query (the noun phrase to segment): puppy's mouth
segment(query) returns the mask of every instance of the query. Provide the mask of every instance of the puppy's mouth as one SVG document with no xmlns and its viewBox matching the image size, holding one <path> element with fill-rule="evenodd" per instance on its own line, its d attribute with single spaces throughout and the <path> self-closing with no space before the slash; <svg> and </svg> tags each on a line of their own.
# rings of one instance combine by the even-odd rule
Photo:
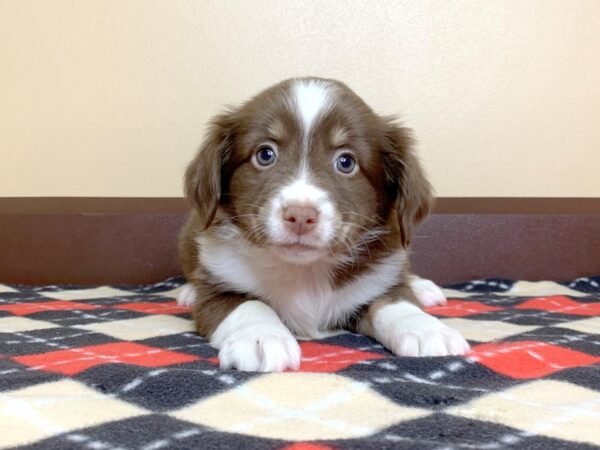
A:
<svg viewBox="0 0 600 450">
<path fill-rule="evenodd" d="M 309 245 L 298 242 L 296 243 L 275 243 L 269 246 L 270 250 L 277 256 L 285 261 L 296 263 L 309 263 L 321 258 L 327 253 L 327 248 Z"/>
<path fill-rule="evenodd" d="M 320 247 L 309 245 L 298 242 L 299 243 L 274 244 L 273 247 L 278 250 L 292 252 L 305 252 L 318 251 L 322 251 L 324 250 Z"/>
</svg>

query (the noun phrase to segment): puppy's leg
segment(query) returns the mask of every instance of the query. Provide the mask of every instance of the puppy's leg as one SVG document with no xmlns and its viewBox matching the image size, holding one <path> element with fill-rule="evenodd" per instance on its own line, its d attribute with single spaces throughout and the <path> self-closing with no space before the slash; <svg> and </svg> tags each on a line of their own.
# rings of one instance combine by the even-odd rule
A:
<svg viewBox="0 0 600 450">
<path fill-rule="evenodd" d="M 422 306 L 427 307 L 447 304 L 447 300 L 441 288 L 430 280 L 421 278 L 415 275 L 409 275 L 409 284 L 417 299 Z"/>
<path fill-rule="evenodd" d="M 205 296 L 197 296 L 202 300 L 196 302 L 194 313 L 198 333 L 208 339 L 211 345 L 219 350 L 220 367 L 224 369 L 233 368 L 244 371 L 279 372 L 289 369 L 299 369 L 301 353 L 297 340 L 270 307 L 261 301 L 251 300 L 242 295 L 228 293 L 215 295 L 206 300 Z"/>
<path fill-rule="evenodd" d="M 469 349 L 469 345 L 459 332 L 445 325 L 438 319 L 423 311 L 411 301 L 412 293 L 404 292 L 408 295 L 381 299 L 368 306 L 358 318 L 355 328 L 358 332 L 372 337 L 378 341 L 395 354 L 401 356 L 435 356 L 458 355 L 466 353 Z M 404 288 L 395 290 L 401 292 Z"/>
</svg>

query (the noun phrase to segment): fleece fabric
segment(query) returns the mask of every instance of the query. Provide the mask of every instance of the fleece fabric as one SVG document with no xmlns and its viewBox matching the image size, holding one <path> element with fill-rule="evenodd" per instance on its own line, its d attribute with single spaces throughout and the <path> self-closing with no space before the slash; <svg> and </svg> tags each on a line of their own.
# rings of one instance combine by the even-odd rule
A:
<svg viewBox="0 0 600 450">
<path fill-rule="evenodd" d="M 303 354 L 300 371 L 275 374 L 248 373 L 219 369 L 216 351 L 194 333 L 189 309 L 176 306 L 175 297 L 185 280 L 173 278 L 154 285 L 81 287 L 67 286 L 36 287 L 0 285 L 0 448 L 118 450 L 199 449 L 284 449 L 288 450 L 363 449 L 594 449 L 600 442 L 600 276 L 563 283 L 515 281 L 500 279 L 474 281 L 446 288 L 449 304 L 428 310 L 463 333 L 473 348 L 467 356 L 426 358 L 396 357 L 368 337 L 344 332 L 321 340 L 300 342 Z"/>
</svg>

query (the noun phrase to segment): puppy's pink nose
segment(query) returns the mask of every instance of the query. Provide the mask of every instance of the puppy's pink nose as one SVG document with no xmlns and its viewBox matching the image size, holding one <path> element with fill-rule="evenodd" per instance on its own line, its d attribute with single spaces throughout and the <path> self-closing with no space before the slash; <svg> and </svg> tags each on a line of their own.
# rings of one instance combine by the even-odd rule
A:
<svg viewBox="0 0 600 450">
<path fill-rule="evenodd" d="M 290 206 L 283 209 L 283 218 L 287 229 L 291 232 L 298 235 L 306 234 L 313 230 L 318 223 L 318 219 L 319 213 L 315 208 L 302 206 Z"/>
</svg>

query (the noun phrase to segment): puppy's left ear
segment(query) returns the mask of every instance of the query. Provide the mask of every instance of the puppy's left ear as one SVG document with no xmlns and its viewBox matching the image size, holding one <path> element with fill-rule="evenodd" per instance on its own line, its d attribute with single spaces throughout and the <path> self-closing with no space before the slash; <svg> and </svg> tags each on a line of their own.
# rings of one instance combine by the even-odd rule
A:
<svg viewBox="0 0 600 450">
<path fill-rule="evenodd" d="M 426 178 L 420 163 L 412 148 L 414 142 L 411 135 L 411 131 L 398 125 L 391 119 L 386 119 L 384 127 L 383 161 L 387 185 L 391 198 L 395 198 L 399 228 L 401 236 L 401 242 L 404 247 L 408 246 L 415 226 L 425 218 L 433 207 L 433 193 L 431 185 Z"/>
</svg>

